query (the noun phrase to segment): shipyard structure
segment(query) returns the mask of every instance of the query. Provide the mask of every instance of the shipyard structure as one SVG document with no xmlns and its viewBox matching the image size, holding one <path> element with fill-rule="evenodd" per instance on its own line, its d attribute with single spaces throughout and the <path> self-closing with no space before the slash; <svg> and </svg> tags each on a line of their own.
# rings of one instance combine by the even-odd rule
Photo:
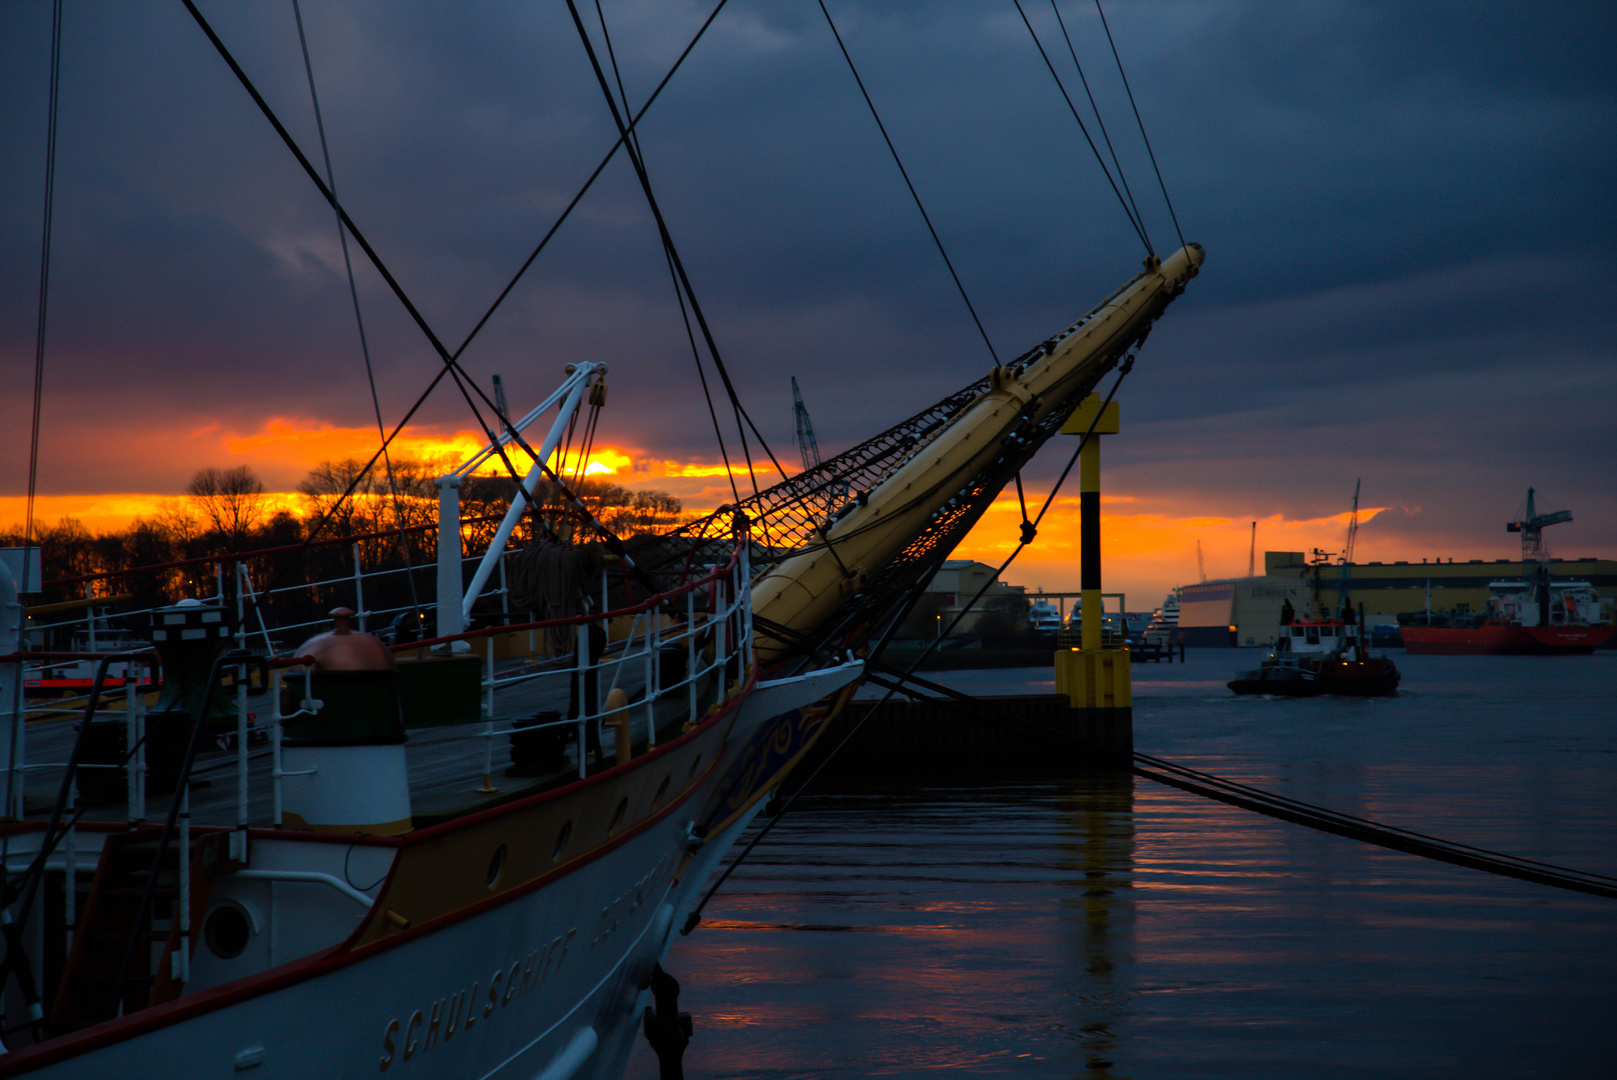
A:
<svg viewBox="0 0 1617 1080">
<path fill-rule="evenodd" d="M 1287 604 L 1295 613 L 1333 611 L 1337 606 L 1341 563 L 1311 563 L 1302 552 L 1265 552 L 1263 575 L 1184 585 L 1180 591 L 1179 635 L 1188 647 L 1264 646 L 1274 642 Z M 1427 611 L 1478 612 L 1485 611 L 1493 582 L 1522 580 L 1531 571 L 1521 559 L 1347 563 L 1349 596 L 1355 608 L 1362 604 L 1369 626 L 1397 624 L 1398 616 Z M 1590 558 L 1545 560 L 1552 580 L 1588 582 L 1600 596 L 1606 619 L 1617 606 L 1617 560 Z"/>
</svg>

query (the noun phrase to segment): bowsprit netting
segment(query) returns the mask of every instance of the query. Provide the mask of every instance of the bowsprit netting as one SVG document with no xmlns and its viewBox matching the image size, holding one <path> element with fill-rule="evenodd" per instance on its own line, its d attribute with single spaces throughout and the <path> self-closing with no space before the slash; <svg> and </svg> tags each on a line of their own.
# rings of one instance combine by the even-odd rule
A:
<svg viewBox="0 0 1617 1080">
<path fill-rule="evenodd" d="M 691 567 L 723 558 L 731 516 L 736 510 L 746 515 L 759 548 L 753 564 L 757 575 L 782 558 L 823 547 L 825 527 L 855 506 L 936 437 L 992 386 L 992 374 L 978 379 L 888 429 L 741 502 L 665 534 L 641 568 L 661 582 L 674 583 Z M 853 593 L 819 638 L 822 644 L 842 643 L 851 631 L 879 627 L 964 537 L 1010 481 L 1061 426 L 1069 412 L 1149 333 L 1149 322 L 1143 331 L 1121 334 L 1109 341 L 1065 394 L 1064 406 L 1050 411 L 1039 401 L 1030 402 L 1019 423 L 1003 438 L 999 455 L 935 510 L 924 528 Z M 1008 364 L 1017 375 L 1081 327 L 1119 294 L 1114 293 L 1069 327 Z M 927 490 L 914 496 L 919 501 L 936 495 Z"/>
</svg>

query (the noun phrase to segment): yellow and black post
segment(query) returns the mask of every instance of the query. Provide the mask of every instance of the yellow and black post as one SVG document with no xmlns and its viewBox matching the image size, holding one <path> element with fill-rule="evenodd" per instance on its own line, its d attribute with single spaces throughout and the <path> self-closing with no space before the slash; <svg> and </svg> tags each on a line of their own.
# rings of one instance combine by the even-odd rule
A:
<svg viewBox="0 0 1617 1080">
<path fill-rule="evenodd" d="M 1129 651 L 1125 648 L 1106 649 L 1103 634 L 1100 504 L 1100 436 L 1119 433 L 1119 405 L 1112 401 L 1103 408 L 1099 395 L 1091 394 L 1073 412 L 1062 427 L 1063 434 L 1089 435 L 1080 452 L 1080 555 L 1081 623 L 1080 648 L 1059 649 L 1054 656 L 1056 691 L 1067 696 L 1075 712 L 1079 735 L 1120 752 L 1132 752 L 1132 707 Z"/>
</svg>

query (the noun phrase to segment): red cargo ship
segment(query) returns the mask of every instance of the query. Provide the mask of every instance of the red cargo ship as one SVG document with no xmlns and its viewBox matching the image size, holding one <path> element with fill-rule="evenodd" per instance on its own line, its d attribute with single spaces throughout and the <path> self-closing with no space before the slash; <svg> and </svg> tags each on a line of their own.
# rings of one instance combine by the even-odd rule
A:
<svg viewBox="0 0 1617 1080">
<path fill-rule="evenodd" d="M 1610 639 L 1617 630 L 1615 626 L 1531 626 L 1495 621 L 1469 627 L 1445 626 L 1403 626 L 1402 631 L 1406 651 L 1412 654 L 1533 654 L 1589 653 Z"/>
<path fill-rule="evenodd" d="M 1538 580 L 1492 581 L 1487 612 L 1474 615 L 1436 613 L 1401 621 L 1405 649 L 1412 654 L 1480 655 L 1485 654 L 1567 654 L 1592 652 L 1617 633 L 1617 624 L 1602 620 L 1601 599 L 1587 581 L 1552 582 L 1546 576 Z"/>
</svg>

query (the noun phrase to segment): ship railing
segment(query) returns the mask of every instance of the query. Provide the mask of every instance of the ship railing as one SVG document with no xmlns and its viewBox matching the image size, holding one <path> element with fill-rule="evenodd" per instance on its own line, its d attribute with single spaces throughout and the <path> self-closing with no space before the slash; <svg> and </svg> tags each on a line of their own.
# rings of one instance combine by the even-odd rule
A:
<svg viewBox="0 0 1617 1080">
<path fill-rule="evenodd" d="M 264 589 L 255 587 L 249 563 L 261 553 L 196 560 L 212 564 L 212 590 L 198 590 L 197 600 L 210 605 L 224 605 L 233 601 L 240 626 L 238 645 L 260 648 L 269 654 L 291 645 L 326 624 L 325 614 L 301 620 L 269 622 L 263 609 L 275 601 L 307 596 L 305 609 L 352 600 L 357 628 L 372 632 L 385 627 L 397 616 L 414 612 L 430 617 L 437 605 L 426 597 L 424 584 L 422 601 L 367 604 L 367 598 L 391 593 L 396 600 L 408 592 L 395 586 L 397 579 L 412 574 L 423 578 L 428 566 L 367 568 L 359 541 L 351 541 L 351 569 L 338 575 Z M 133 593 L 95 593 L 95 581 L 85 581 L 85 599 L 30 608 L 29 635 L 35 642 L 70 641 L 83 646 L 82 651 L 99 655 L 110 643 L 136 635 L 159 607 L 125 607 Z M 508 621 L 516 614 L 507 609 L 506 561 L 502 559 L 499 576 L 478 595 L 480 604 L 501 609 L 499 617 Z M 187 564 L 174 563 L 129 572 L 154 572 Z M 461 560 L 463 567 L 477 564 L 479 556 L 467 556 Z M 226 591 L 227 577 L 233 579 L 234 589 Z M 40 615 L 63 615 L 51 620 Z"/>
<path fill-rule="evenodd" d="M 297 642 L 284 636 L 322 623 L 320 617 L 298 621 L 266 617 L 260 605 L 308 593 L 305 611 L 347 602 L 356 610 L 356 626 L 373 631 L 400 614 L 436 612 L 431 580 L 438 570 L 434 559 L 408 560 L 410 565 L 368 566 L 366 552 L 390 540 L 412 534 L 437 532 L 435 523 L 331 537 L 312 541 L 107 570 L 47 580 L 42 587 L 57 595 L 83 592 L 82 598 L 31 606 L 28 635 L 37 648 L 58 648 L 71 641 L 83 646 L 76 651 L 103 652 L 118 638 L 140 630 L 155 607 L 125 608 L 139 590 L 130 581 L 155 575 L 163 580 L 162 591 L 212 604 L 226 604 L 234 592 L 239 610 L 252 605 L 242 634 L 257 639 L 250 643 L 238 639 L 238 646 L 258 645 L 269 654 Z M 262 590 L 254 582 L 274 579 L 276 558 L 332 549 L 348 548 L 342 573 Z M 483 608 L 497 607 L 504 622 L 524 614 L 509 610 L 506 560 L 501 560 L 497 575 L 480 591 L 477 601 Z M 460 519 L 462 530 L 500 520 L 496 515 Z M 461 559 L 462 566 L 474 568 L 482 556 L 473 553 Z M 416 588 L 400 587 L 399 578 L 409 579 Z"/>
<path fill-rule="evenodd" d="M 114 761 L 88 761 L 81 757 L 65 761 L 28 760 L 25 722 L 10 727 L 17 737 L 8 752 L 8 766 L 14 778 L 9 816 L 14 820 L 22 820 L 27 775 L 67 769 L 69 805 L 77 809 L 81 795 L 77 779 L 78 771 L 126 770 L 127 821 L 132 824 L 143 821 L 147 775 L 146 752 L 146 691 L 154 684 L 160 661 L 155 649 L 148 648 L 100 653 L 24 651 L 0 658 L 0 662 L 25 671 L 32 665 L 91 662 L 99 667 L 92 692 L 78 697 L 75 713 L 89 723 L 124 718 L 122 758 Z M 23 713 L 22 720 L 36 720 L 69 710 L 31 708 L 20 701 L 0 703 L 5 720 L 11 721 L 10 710 L 15 707 Z M 114 667 L 129 669 L 145 667 L 145 676 L 125 677 L 120 687 L 110 687 L 107 682 Z M 109 691 L 121 691 L 122 705 L 101 706 L 100 701 L 116 698 Z M 93 697 L 97 700 L 93 709 L 88 707 Z"/>
<path fill-rule="evenodd" d="M 566 731 L 573 739 L 577 777 L 588 775 L 590 746 L 598 746 L 601 763 L 613 756 L 599 736 L 602 724 L 615 725 L 626 752 L 639 740 L 634 729 L 640 727 L 648 749 L 656 745 L 659 731 L 693 722 L 726 701 L 751 672 L 753 643 L 750 542 L 739 532 L 726 562 L 694 569 L 691 580 L 620 607 L 607 609 L 614 570 L 603 570 L 600 609 L 583 615 L 489 626 L 467 632 L 390 645 L 402 658 L 481 655 L 480 722 L 409 728 L 414 745 L 483 740 L 480 793 L 494 794 L 494 745 L 501 736 L 521 739 L 546 730 Z M 282 822 L 282 766 L 280 750 L 284 722 L 317 712 L 312 673 L 292 657 L 278 657 L 271 718 L 273 819 Z M 572 650 L 542 661 L 521 661 L 503 668 L 498 663 L 498 639 L 524 634 L 550 636 Z M 281 685 L 291 685 L 299 708 L 283 712 Z M 531 688 L 526 708 L 508 703 L 521 688 Z M 670 655 L 679 657 L 678 673 L 670 678 L 664 662 Z M 515 715 L 498 716 L 502 694 Z"/>
<path fill-rule="evenodd" d="M 742 531 L 724 562 L 690 570 L 693 579 L 634 603 L 603 611 L 615 589 L 620 598 L 622 570 L 603 569 L 598 613 L 559 619 L 516 621 L 522 616 L 502 610 L 492 616 L 499 623 L 460 634 L 392 644 L 394 651 L 404 656 L 460 647 L 484 654 L 480 684 L 483 716 L 477 732 L 415 730 L 423 742 L 478 737 L 484 739 L 484 787 L 490 789 L 495 739 L 550 727 L 574 729 L 580 771 L 586 769 L 590 729 L 604 719 L 634 718 L 633 731 L 653 746 L 670 721 L 657 719 L 676 696 L 684 697 L 683 717 L 697 720 L 706 708 L 723 700 L 735 672 L 748 666 L 752 641 L 750 601 L 750 541 Z M 143 674 L 123 680 L 123 709 L 97 706 L 94 719 L 103 723 L 123 712 L 134 756 L 127 769 L 126 815 L 131 823 L 146 819 L 145 713 L 160 670 L 151 659 L 133 661 Z M 248 625 L 256 597 L 243 560 L 223 557 L 188 562 L 214 566 L 214 603 L 225 600 L 224 573 L 237 575 L 237 649 L 269 654 L 276 647 L 275 637 L 290 629 L 302 636 L 330 624 L 324 620 L 281 626 Z M 238 825 L 246 825 L 250 739 L 279 732 L 276 717 L 250 720 L 251 711 L 280 713 L 278 686 L 253 689 L 239 679 L 234 693 Z M 117 630 L 100 607 L 92 583 L 107 575 L 82 578 L 89 596 L 68 619 L 31 624 L 30 633 L 62 627 L 100 644 Z M 25 650 L 14 655 L 19 684 L 46 669 L 102 660 L 110 649 L 68 651 Z M 385 569 L 274 589 L 275 595 L 348 585 L 362 605 L 367 583 L 408 569 Z M 529 710 L 526 717 L 496 719 L 497 699 L 518 696 L 530 685 L 558 700 L 559 708 Z M 47 701 L 22 699 L 19 689 L 17 705 L 33 720 L 81 715 L 88 695 Z M 14 799 L 19 819 L 25 775 L 60 769 L 63 763 L 26 760 L 26 724 L 17 723 Z M 513 643 L 526 633 L 530 661 L 501 666 L 496 645 L 502 636 Z M 590 626 L 610 633 L 605 649 L 576 648 L 579 638 L 588 639 Z M 548 658 L 532 658 L 544 636 L 562 640 Z M 132 661 L 114 656 L 108 674 L 112 679 L 135 673 L 119 669 Z M 505 595 L 504 572 L 486 592 L 491 601 Z M 276 690 L 270 711 L 253 701 L 265 690 Z M 671 652 L 682 656 L 677 675 L 663 664 Z M 624 689 L 630 705 L 608 704 L 615 689 Z M 116 615 L 120 623 L 154 612 L 151 608 Z M 91 770 L 115 770 L 124 766 L 97 762 L 82 766 Z M 536 719 L 545 710 L 564 714 L 558 721 Z M 371 618 L 413 608 L 366 611 Z M 219 761 L 209 771 L 228 767 Z"/>
</svg>

